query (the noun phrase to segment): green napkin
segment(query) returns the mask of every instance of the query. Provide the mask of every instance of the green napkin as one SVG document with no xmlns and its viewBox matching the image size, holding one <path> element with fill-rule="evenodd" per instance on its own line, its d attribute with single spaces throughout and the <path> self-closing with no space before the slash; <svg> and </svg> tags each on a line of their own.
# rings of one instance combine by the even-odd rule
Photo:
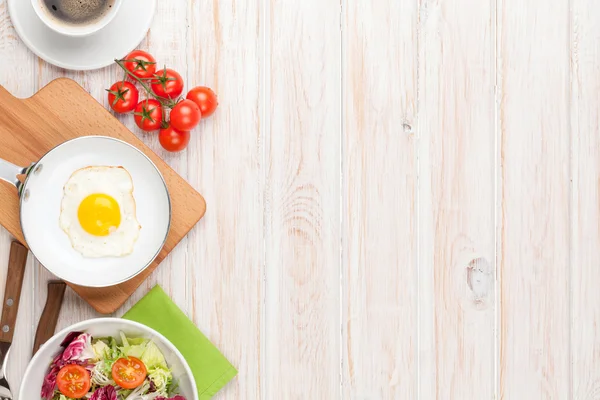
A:
<svg viewBox="0 0 600 400">
<path fill-rule="evenodd" d="M 195 379 L 200 400 L 210 399 L 237 374 L 237 371 L 219 351 L 199 330 L 166 294 L 160 286 L 156 285 L 122 317 L 123 318 L 141 323 L 154 329 L 166 337 L 183 355 L 190 367 Z"/>
</svg>

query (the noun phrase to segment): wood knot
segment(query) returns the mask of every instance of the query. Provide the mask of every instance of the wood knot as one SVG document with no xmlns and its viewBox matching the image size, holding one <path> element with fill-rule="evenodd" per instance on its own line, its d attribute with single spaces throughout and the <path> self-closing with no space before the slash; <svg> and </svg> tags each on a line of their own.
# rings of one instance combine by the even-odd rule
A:
<svg viewBox="0 0 600 400">
<path fill-rule="evenodd" d="M 481 257 L 472 260 L 467 267 L 467 284 L 474 296 L 474 301 L 476 305 L 483 306 L 488 302 L 486 301 L 492 290 L 493 280 L 493 272 L 491 266 L 487 260 Z"/>
</svg>

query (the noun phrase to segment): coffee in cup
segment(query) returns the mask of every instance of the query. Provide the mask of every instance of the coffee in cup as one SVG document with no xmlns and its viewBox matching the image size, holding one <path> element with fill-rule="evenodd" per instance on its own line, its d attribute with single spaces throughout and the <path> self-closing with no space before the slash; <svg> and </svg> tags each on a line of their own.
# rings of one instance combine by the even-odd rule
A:
<svg viewBox="0 0 600 400">
<path fill-rule="evenodd" d="M 45 11 L 49 13 L 51 17 L 60 23 L 71 25 L 81 25 L 92 24 L 102 19 L 110 11 L 114 4 L 114 0 L 42 0 Z"/>
<path fill-rule="evenodd" d="M 59 33 L 69 36 L 85 36 L 96 32 L 104 27 L 114 18 L 122 0 L 32 0 L 34 9 L 42 21 L 50 28 Z"/>
</svg>

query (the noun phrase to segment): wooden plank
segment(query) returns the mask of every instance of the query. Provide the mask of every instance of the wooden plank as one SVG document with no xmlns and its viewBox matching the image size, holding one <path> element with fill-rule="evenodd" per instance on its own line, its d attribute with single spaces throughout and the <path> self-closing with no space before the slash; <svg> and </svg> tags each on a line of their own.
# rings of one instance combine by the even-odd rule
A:
<svg viewBox="0 0 600 400">
<path fill-rule="evenodd" d="M 340 160 L 341 136 L 340 115 L 341 45 L 339 0 L 312 0 L 297 2 L 270 0 L 267 5 L 266 37 L 269 54 L 266 89 L 266 161 L 268 166 L 265 197 L 266 219 L 266 371 L 266 398 L 289 399 L 331 399 L 340 397 L 340 240 Z"/>
<path fill-rule="evenodd" d="M 453 0 L 443 2 L 423 1 L 420 37 L 419 79 L 420 85 L 418 137 L 419 141 L 419 253 L 420 351 L 419 390 L 422 398 L 490 399 L 494 397 L 495 370 L 494 366 L 495 337 L 494 333 L 495 305 L 494 283 L 495 277 L 495 110 L 494 87 L 495 80 L 494 39 L 495 28 L 493 3 L 474 0 Z"/>
<path fill-rule="evenodd" d="M 29 97 L 35 92 L 34 83 L 34 69 L 36 57 L 23 45 L 12 25 L 6 0 L 0 0 L 0 60 L 4 61 L 0 64 L 0 84 L 6 88 L 17 97 Z"/>
<path fill-rule="evenodd" d="M 600 211 L 599 207 L 600 201 L 600 99 L 598 95 L 600 80 L 598 73 L 600 66 L 600 28 L 597 23 L 600 16 L 600 8 L 597 2 L 590 0 L 573 0 L 572 5 L 571 30 L 572 92 L 571 103 L 572 168 L 573 190 L 572 194 L 571 283 L 572 308 L 571 329 L 572 399 L 594 399 L 600 397 L 600 369 L 598 365 L 600 358 L 600 300 L 598 293 L 598 285 L 600 281 L 600 270 L 597 263 L 600 258 Z"/>
<path fill-rule="evenodd" d="M 157 59 L 157 69 L 170 68 L 180 73 L 184 81 L 184 93 L 190 86 L 187 70 L 188 58 L 186 51 L 188 47 L 187 31 L 189 27 L 184 22 L 188 20 L 188 0 L 172 0 L 168 2 L 158 1 L 153 23 L 146 37 L 138 47 L 149 52 Z M 194 266 L 187 262 L 189 233 L 179 243 L 169 255 L 160 264 L 129 300 L 125 302 L 118 312 L 119 315 L 127 310 L 149 291 L 154 285 L 159 284 L 172 299 L 184 312 L 189 313 L 190 309 L 189 305 L 192 296 L 189 290 L 188 284 L 190 269 Z M 188 157 L 197 157 L 190 147 L 183 151 L 175 153 L 170 153 L 163 149 L 158 140 L 158 132 L 145 132 L 138 128 L 132 115 L 120 116 L 121 121 L 185 180 L 188 181 Z M 111 84 L 118 79 L 122 79 L 122 69 L 116 69 L 112 81 L 106 84 Z M 147 97 L 145 91 L 138 85 L 140 92 L 140 100 Z M 197 224 L 192 230 L 199 229 Z M 103 99 L 107 98 L 104 93 Z"/>
<path fill-rule="evenodd" d="M 17 96 L 22 98 L 31 96 L 34 92 L 34 76 L 35 58 L 32 53 L 27 50 L 18 37 L 12 25 L 8 11 L 6 0 L 0 0 L 0 61 L 0 84 Z M 27 263 L 17 319 L 17 325 L 15 330 L 16 336 L 9 354 L 7 377 L 13 387 L 18 388 L 21 383 L 22 376 L 30 359 L 33 340 L 33 334 L 31 329 L 35 322 L 34 305 L 36 292 L 34 284 L 34 258 L 30 256 Z M 4 228 L 0 227 L 0 297 L 4 295 L 11 236 Z"/>
<path fill-rule="evenodd" d="M 501 178 L 500 197 L 503 203 L 500 212 L 501 234 L 499 238 L 500 260 L 500 340 L 499 390 L 501 399 L 570 399 L 570 313 L 569 278 L 570 186 L 569 166 L 570 132 L 569 122 L 570 60 L 569 3 L 561 0 L 503 0 L 499 6 L 498 63 L 499 73 Z"/>
<path fill-rule="evenodd" d="M 360 1 L 348 1 L 344 11 L 343 40 L 344 53 L 343 64 L 343 124 L 343 222 L 343 396 L 349 399 L 415 399 L 417 394 L 417 311 L 416 226 L 416 185 L 417 165 L 415 136 L 417 96 L 417 30 L 418 6 L 415 0 L 390 0 L 371 3 Z"/>
<path fill-rule="evenodd" d="M 262 1 L 256 0 L 190 1 L 188 41 L 188 82 L 190 87 L 200 85 L 212 87 L 218 95 L 220 105 L 214 115 L 202 121 L 199 128 L 194 131 L 189 147 L 187 169 L 190 183 L 205 194 L 208 204 L 207 215 L 189 236 L 186 259 L 190 314 L 194 321 L 239 371 L 237 377 L 214 398 L 223 399 L 264 399 L 264 388 L 261 383 L 264 337 L 262 333 L 264 276 L 263 186 L 265 169 L 263 160 L 264 138 L 262 82 L 263 52 Z"/>
</svg>

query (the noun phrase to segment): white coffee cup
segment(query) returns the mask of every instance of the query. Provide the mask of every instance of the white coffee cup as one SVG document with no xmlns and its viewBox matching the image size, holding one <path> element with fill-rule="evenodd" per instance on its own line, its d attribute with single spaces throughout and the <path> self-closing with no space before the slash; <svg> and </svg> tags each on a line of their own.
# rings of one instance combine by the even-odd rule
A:
<svg viewBox="0 0 600 400">
<path fill-rule="evenodd" d="M 74 24 L 69 24 L 56 18 L 44 4 L 44 0 L 31 0 L 33 8 L 38 16 L 44 24 L 54 31 L 66 36 L 75 37 L 82 37 L 90 35 L 102 29 L 111 22 L 116 15 L 122 3 L 122 0 L 115 0 L 110 9 L 100 18 L 92 22 L 78 25 Z"/>
</svg>

